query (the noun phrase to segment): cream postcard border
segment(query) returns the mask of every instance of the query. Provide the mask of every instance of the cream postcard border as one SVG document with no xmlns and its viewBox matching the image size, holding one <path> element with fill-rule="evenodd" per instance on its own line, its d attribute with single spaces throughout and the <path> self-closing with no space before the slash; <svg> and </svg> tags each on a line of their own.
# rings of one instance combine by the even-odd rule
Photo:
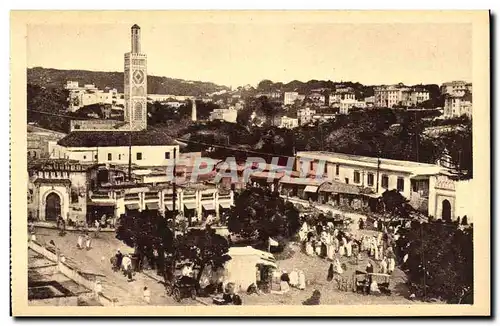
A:
<svg viewBox="0 0 500 326">
<path fill-rule="evenodd" d="M 149 316 L 320 316 L 415 316 L 490 315 L 490 258 L 490 84 L 489 11 L 477 11 L 15 11 L 11 12 L 11 72 L 11 212 L 11 256 L 12 312 L 14 316 L 122 316 L 126 315 Z M 71 24 L 79 21 L 88 24 L 138 23 L 155 20 L 186 24 L 203 22 L 264 24 L 269 23 L 349 23 L 353 24 L 368 23 L 472 23 L 473 71 L 473 96 L 474 100 L 473 121 L 474 185 L 477 190 L 470 196 L 474 203 L 474 305 L 437 305 L 433 304 L 391 305 L 251 306 L 224 306 L 180 307 L 174 306 L 142 307 L 48 307 L 28 306 L 27 293 L 27 208 L 26 195 L 27 191 L 26 112 L 26 36 L 28 24 Z"/>
</svg>

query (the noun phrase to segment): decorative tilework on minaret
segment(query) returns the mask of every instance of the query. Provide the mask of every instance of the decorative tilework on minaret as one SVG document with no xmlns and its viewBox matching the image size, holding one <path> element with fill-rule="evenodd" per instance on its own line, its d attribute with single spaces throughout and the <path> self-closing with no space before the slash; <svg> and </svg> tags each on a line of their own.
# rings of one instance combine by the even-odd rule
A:
<svg viewBox="0 0 500 326">
<path fill-rule="evenodd" d="M 143 130 L 147 128 L 147 56 L 140 53 L 141 49 L 140 38 L 140 27 L 134 24 L 131 29 L 131 52 L 125 54 L 124 59 L 124 92 L 125 104 L 124 117 L 125 121 L 132 130 Z"/>
</svg>

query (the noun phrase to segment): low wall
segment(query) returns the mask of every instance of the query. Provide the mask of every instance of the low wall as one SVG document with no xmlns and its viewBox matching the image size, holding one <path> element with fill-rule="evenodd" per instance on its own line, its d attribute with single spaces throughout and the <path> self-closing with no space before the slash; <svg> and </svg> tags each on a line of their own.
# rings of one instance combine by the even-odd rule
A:
<svg viewBox="0 0 500 326">
<path fill-rule="evenodd" d="M 78 271 L 59 261 L 56 254 L 48 250 L 48 249 L 33 241 L 28 242 L 28 247 L 34 251 L 52 261 L 57 262 L 57 267 L 58 271 L 67 277 L 86 288 L 92 291 L 94 290 L 94 282 L 88 279 L 81 275 Z M 111 306 L 115 305 L 116 300 L 112 299 L 105 295 L 101 294 L 98 298 L 99 303 L 105 306 Z"/>
<path fill-rule="evenodd" d="M 29 305 L 32 306 L 77 306 L 78 304 L 78 297 L 76 296 L 69 296 L 65 297 L 58 297 L 45 299 L 29 300 Z"/>
</svg>

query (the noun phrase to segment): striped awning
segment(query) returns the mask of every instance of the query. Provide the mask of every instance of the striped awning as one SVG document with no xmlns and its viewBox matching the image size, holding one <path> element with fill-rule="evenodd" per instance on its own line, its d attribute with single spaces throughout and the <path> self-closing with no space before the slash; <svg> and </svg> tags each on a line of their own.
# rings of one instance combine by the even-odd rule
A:
<svg viewBox="0 0 500 326">
<path fill-rule="evenodd" d="M 139 204 L 128 204 L 124 206 L 126 207 L 125 208 L 129 210 L 139 210 L 140 207 Z"/>
<path fill-rule="evenodd" d="M 146 208 L 149 210 L 158 210 L 159 206 L 157 202 L 153 202 L 151 203 L 146 203 Z"/>
</svg>

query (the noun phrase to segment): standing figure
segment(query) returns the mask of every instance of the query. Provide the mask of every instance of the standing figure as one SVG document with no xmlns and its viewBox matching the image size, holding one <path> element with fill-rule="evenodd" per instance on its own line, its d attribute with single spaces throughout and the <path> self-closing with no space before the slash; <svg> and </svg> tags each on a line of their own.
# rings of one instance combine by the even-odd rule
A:
<svg viewBox="0 0 500 326">
<path fill-rule="evenodd" d="M 79 234 L 77 241 L 77 248 L 79 249 L 83 249 L 83 240 L 84 242 L 83 235 L 81 234 Z"/>
<path fill-rule="evenodd" d="M 299 277 L 299 282 L 298 287 L 300 290 L 304 290 L 306 288 L 306 284 L 305 275 L 303 271 L 301 269 L 298 273 Z"/>
<path fill-rule="evenodd" d="M 147 288 L 149 287 L 144 287 L 143 292 L 143 297 L 144 301 L 148 304 L 150 304 L 151 297 L 151 293 L 149 289 Z"/>
<path fill-rule="evenodd" d="M 346 244 L 345 249 L 346 247 L 346 255 L 347 257 L 351 257 L 352 253 L 352 240 L 350 239 Z"/>
<path fill-rule="evenodd" d="M 91 238 L 87 233 L 85 236 L 85 246 L 87 250 L 90 250 L 91 248 Z"/>
</svg>

